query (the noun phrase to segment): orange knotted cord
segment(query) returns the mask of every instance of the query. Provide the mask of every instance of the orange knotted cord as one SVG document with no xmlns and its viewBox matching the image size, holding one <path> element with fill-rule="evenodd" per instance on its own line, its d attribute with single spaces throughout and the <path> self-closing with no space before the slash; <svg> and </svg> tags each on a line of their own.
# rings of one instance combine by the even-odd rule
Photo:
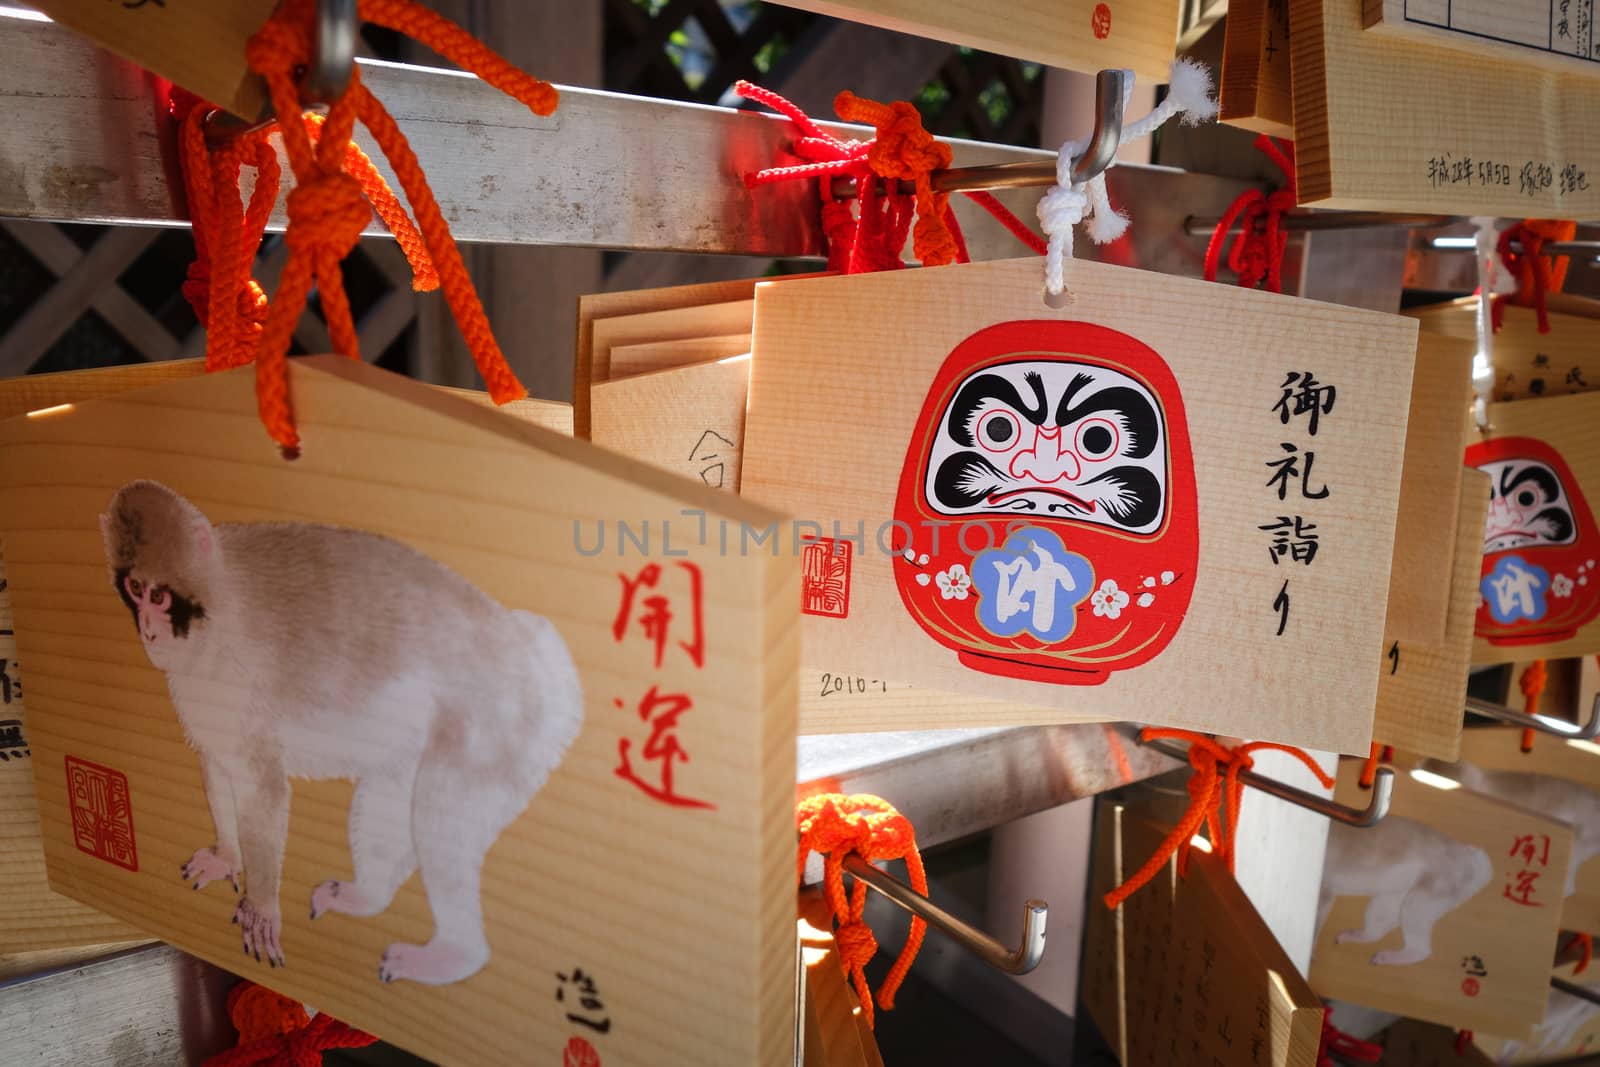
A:
<svg viewBox="0 0 1600 1067">
<path fill-rule="evenodd" d="M 501 354 L 448 226 L 415 156 L 401 130 L 352 69 L 349 87 L 325 117 L 277 123 L 296 183 L 287 200 L 289 254 L 271 305 L 249 277 L 249 266 L 276 195 L 279 169 L 263 131 L 241 135 L 212 150 L 205 145 L 204 116 L 190 112 L 182 134 L 184 169 L 196 231 L 197 259 L 186 290 L 207 324 L 209 370 L 255 361 L 260 418 L 288 457 L 297 453 L 298 439 L 288 394 L 286 358 L 291 338 L 314 282 L 335 350 L 357 357 L 357 338 L 339 266 L 370 221 L 374 204 L 407 254 L 418 290 L 441 288 L 493 399 L 499 404 L 527 395 Z M 360 18 L 407 35 L 545 116 L 558 102 L 555 87 L 522 72 L 453 23 L 410 0 L 360 0 Z M 277 115 L 301 115 L 295 76 L 310 62 L 315 6 L 313 0 L 286 0 L 247 44 L 246 60 L 265 80 Z M 357 119 L 367 128 L 389 161 L 417 217 L 414 226 L 374 165 L 350 140 Z M 239 207 L 236 187 L 241 165 L 257 167 L 257 184 L 248 211 Z M 237 294 L 233 300 L 211 300 L 212 292 Z"/>
<path fill-rule="evenodd" d="M 1204 824 L 1215 854 L 1232 870 L 1234 861 L 1234 844 L 1244 784 L 1240 779 L 1240 773 L 1253 767 L 1252 753 L 1267 750 L 1287 752 L 1303 762 L 1323 786 L 1331 789 L 1335 783 L 1306 752 L 1294 747 L 1270 742 L 1251 742 L 1229 748 L 1204 735 L 1181 729 L 1146 728 L 1141 731 L 1141 740 L 1168 739 L 1187 741 L 1189 758 L 1194 771 L 1186 784 L 1192 801 L 1182 818 L 1142 868 L 1103 898 L 1108 908 L 1114 909 L 1151 880 L 1176 852 L 1180 877 L 1185 875 L 1192 839 Z"/>
<path fill-rule="evenodd" d="M 874 1026 L 873 1002 L 863 969 L 878 947 L 870 928 L 862 920 L 868 886 L 857 879 L 848 897 L 843 886 L 843 864 L 846 857 L 854 853 L 869 862 L 904 858 L 912 888 L 924 896 L 929 895 L 926 876 L 910 822 L 887 802 L 873 795 L 820 794 L 801 801 L 796 806 L 799 878 L 803 879 L 806 860 L 813 850 L 824 855 L 824 890 L 834 919 L 838 924 L 834 934 L 844 972 L 852 980 L 869 1028 Z M 925 936 L 926 922 L 913 914 L 906 944 L 883 982 L 877 1001 L 884 1010 L 892 1010 L 895 994 L 909 970 Z"/>
<path fill-rule="evenodd" d="M 1538 713 L 1540 698 L 1546 687 L 1548 677 L 1545 662 L 1542 658 L 1531 662 L 1521 675 L 1519 682 L 1520 689 L 1525 699 L 1524 710 L 1525 714 L 1532 716 Z M 1536 733 L 1535 728 L 1527 727 L 1522 730 L 1520 747 L 1522 752 L 1527 753 L 1532 751 Z"/>
<path fill-rule="evenodd" d="M 953 157 L 951 146 L 937 140 L 923 128 L 920 114 L 910 102 L 901 101 L 885 104 L 859 97 L 846 90 L 835 96 L 835 111 L 843 121 L 871 124 L 878 132 L 866 155 L 873 174 L 887 182 L 907 180 L 914 184 L 917 216 L 912 233 L 914 253 L 924 266 L 946 265 L 958 260 L 959 246 L 949 224 L 949 194 L 934 191 L 931 181 L 932 171 L 949 168 Z"/>
<path fill-rule="evenodd" d="M 1592 960 L 1593 950 L 1593 936 L 1587 933 L 1578 932 L 1572 934 L 1560 951 L 1563 956 L 1575 947 L 1579 950 L 1579 959 L 1574 970 L 1574 976 L 1584 973 Z"/>
</svg>

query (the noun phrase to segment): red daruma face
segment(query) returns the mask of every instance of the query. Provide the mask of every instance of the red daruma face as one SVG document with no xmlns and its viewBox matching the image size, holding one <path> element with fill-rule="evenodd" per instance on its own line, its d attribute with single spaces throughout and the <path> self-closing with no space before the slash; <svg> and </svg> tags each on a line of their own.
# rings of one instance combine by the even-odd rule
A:
<svg viewBox="0 0 1600 1067">
<path fill-rule="evenodd" d="M 1156 352 L 1125 334 L 1084 322 L 1012 322 L 982 330 L 957 346 L 941 367 L 925 402 L 905 460 L 897 496 L 895 580 L 907 611 L 932 638 L 957 652 L 962 663 L 980 671 L 1062 684 L 1094 684 L 1154 657 L 1173 639 L 1189 603 L 1198 555 L 1198 522 L 1193 463 L 1177 381 Z"/>
<path fill-rule="evenodd" d="M 1526 437 L 1502 437 L 1477 443 L 1468 448 L 1465 462 L 1491 476 L 1491 496 L 1485 531 L 1476 632 L 1494 644 L 1509 645 L 1567 640 L 1600 612 L 1600 573 L 1595 570 L 1600 553 L 1600 533 L 1572 473 L 1560 455 L 1545 442 Z"/>
</svg>

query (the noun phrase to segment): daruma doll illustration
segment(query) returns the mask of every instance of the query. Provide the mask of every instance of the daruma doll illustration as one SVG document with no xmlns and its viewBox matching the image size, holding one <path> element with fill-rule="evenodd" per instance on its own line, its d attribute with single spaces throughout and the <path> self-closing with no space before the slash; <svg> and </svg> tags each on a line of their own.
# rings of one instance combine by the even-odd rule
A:
<svg viewBox="0 0 1600 1067">
<path fill-rule="evenodd" d="M 1502 645 L 1556 642 L 1574 637 L 1578 630 L 1600 613 L 1600 575 L 1595 568 L 1600 555 L 1600 531 L 1572 472 L 1555 448 L 1535 438 L 1510 436 L 1481 441 L 1466 449 L 1465 463 L 1490 475 L 1491 495 L 1485 532 L 1476 633 L 1492 643 Z"/>
<path fill-rule="evenodd" d="M 1175 636 L 1190 601 L 1198 555 L 1198 517 L 1193 463 L 1183 405 L 1175 377 L 1157 352 L 1134 338 L 1106 327 L 1079 322 L 1031 321 L 1000 324 L 980 331 L 959 344 L 941 366 L 925 401 L 909 447 L 897 493 L 895 580 L 906 609 L 931 638 L 956 652 L 964 665 L 985 672 L 1059 684 L 1091 685 L 1156 657 Z"/>
</svg>

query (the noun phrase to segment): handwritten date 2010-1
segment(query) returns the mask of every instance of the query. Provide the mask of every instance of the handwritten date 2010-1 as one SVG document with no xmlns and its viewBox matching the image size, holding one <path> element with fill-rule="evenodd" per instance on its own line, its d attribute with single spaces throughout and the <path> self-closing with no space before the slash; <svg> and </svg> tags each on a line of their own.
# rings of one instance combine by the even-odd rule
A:
<svg viewBox="0 0 1600 1067">
<path fill-rule="evenodd" d="M 887 693 L 890 684 L 883 680 L 866 678 L 862 676 L 840 676 L 825 672 L 821 676 L 819 697 L 826 697 L 834 694 L 851 693 L 864 693 L 875 691 Z"/>
</svg>

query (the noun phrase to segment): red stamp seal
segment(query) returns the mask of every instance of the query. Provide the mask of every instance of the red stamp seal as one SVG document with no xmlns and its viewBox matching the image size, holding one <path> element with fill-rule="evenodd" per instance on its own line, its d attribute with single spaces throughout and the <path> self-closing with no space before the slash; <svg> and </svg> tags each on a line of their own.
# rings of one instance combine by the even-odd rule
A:
<svg viewBox="0 0 1600 1067">
<path fill-rule="evenodd" d="M 807 614 L 843 618 L 848 615 L 852 548 L 852 541 L 821 538 L 809 541 L 802 550 L 802 611 Z"/>
<path fill-rule="evenodd" d="M 1109 36 L 1111 29 L 1111 11 L 1107 3 L 1098 3 L 1092 12 L 1091 27 L 1094 37 L 1098 40 L 1104 40 Z"/>
<path fill-rule="evenodd" d="M 1463 979 L 1461 988 L 1463 993 L 1469 997 L 1476 997 L 1480 990 L 1480 984 L 1476 978 L 1472 977 L 1467 977 Z"/>
<path fill-rule="evenodd" d="M 131 871 L 138 871 L 138 865 L 128 780 L 123 773 L 68 755 L 65 762 L 74 840 L 80 850 Z"/>
<path fill-rule="evenodd" d="M 601 1067 L 601 1060 L 597 1051 L 591 1043 L 584 1038 L 575 1036 L 569 1039 L 563 1054 L 563 1067 Z"/>
</svg>

